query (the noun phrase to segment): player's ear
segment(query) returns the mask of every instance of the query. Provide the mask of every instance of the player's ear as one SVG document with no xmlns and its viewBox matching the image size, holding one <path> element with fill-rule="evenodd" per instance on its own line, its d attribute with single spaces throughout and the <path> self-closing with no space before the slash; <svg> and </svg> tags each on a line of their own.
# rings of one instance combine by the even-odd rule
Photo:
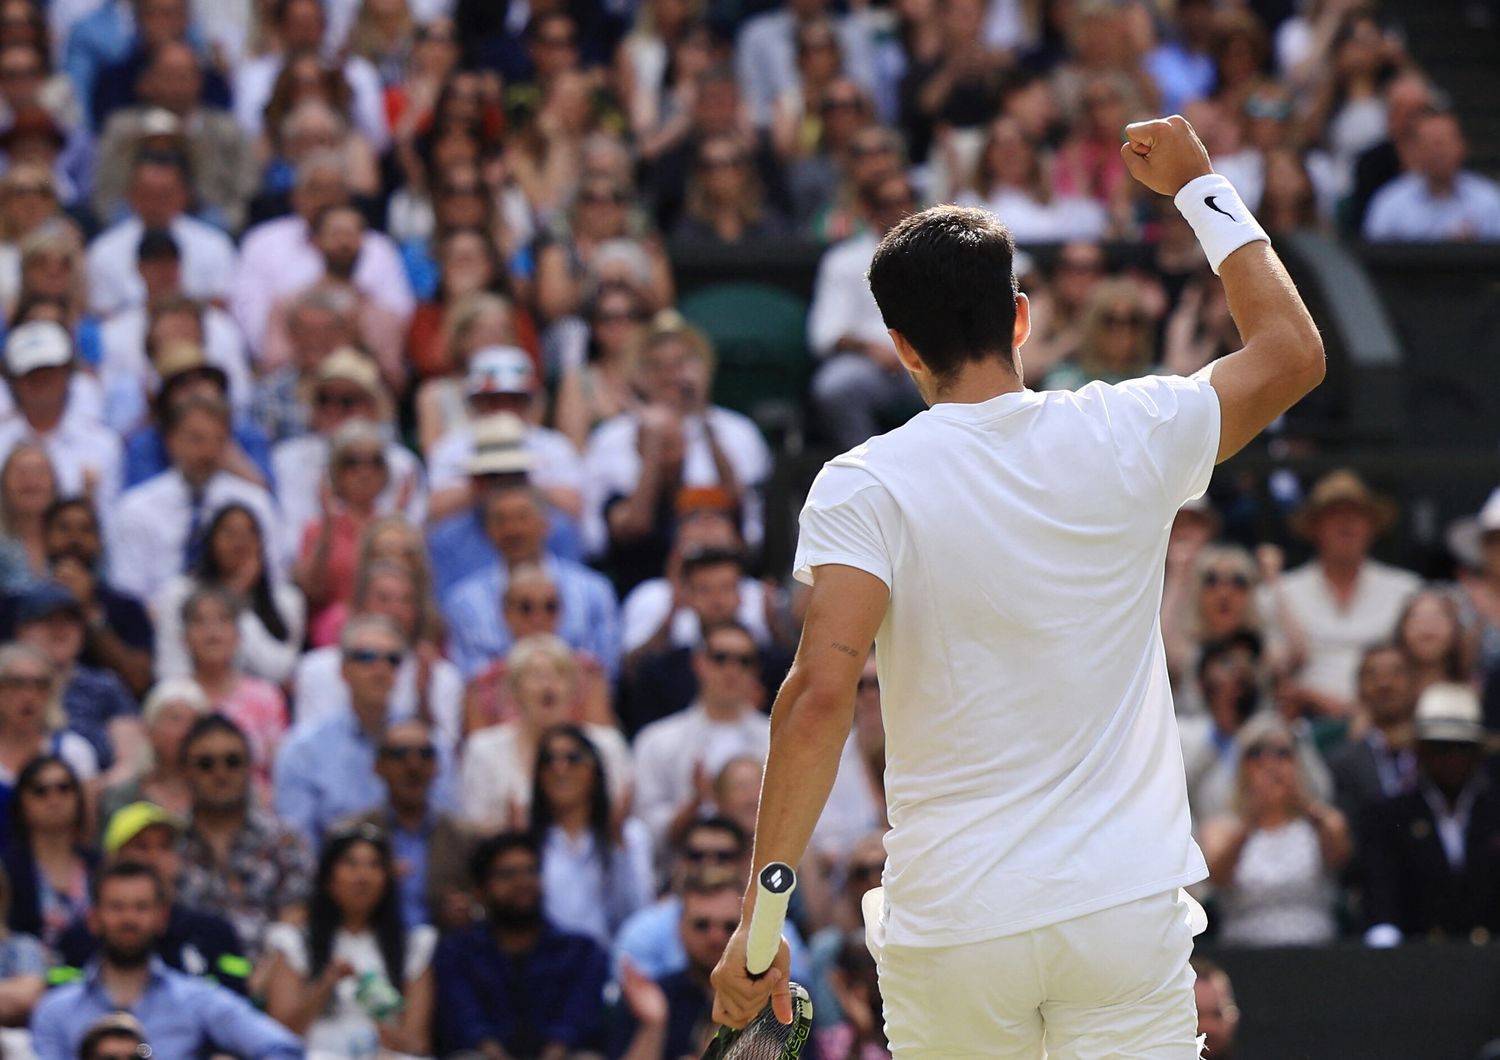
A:
<svg viewBox="0 0 1500 1060">
<path fill-rule="evenodd" d="M 1017 293 L 1015 300 L 1015 321 L 1013 331 L 1012 350 L 1019 350 L 1029 338 L 1031 331 L 1030 310 L 1029 297 L 1023 293 Z"/>
<path fill-rule="evenodd" d="M 914 348 L 902 333 L 895 329 L 888 329 L 888 333 L 895 347 L 898 358 L 905 369 L 914 376 L 927 373 L 927 368 Z"/>
</svg>

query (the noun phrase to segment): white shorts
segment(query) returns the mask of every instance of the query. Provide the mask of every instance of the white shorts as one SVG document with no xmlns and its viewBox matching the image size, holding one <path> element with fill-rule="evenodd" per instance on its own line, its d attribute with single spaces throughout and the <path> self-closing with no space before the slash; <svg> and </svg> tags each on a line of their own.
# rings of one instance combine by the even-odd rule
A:
<svg viewBox="0 0 1500 1060">
<path fill-rule="evenodd" d="M 1028 1060 L 1199 1060 L 1193 969 L 1189 967 L 1194 937 L 1206 923 L 1200 906 L 1184 891 L 1167 892 L 1031 931 L 977 943 L 935 948 L 884 945 L 885 905 L 881 888 L 864 895 L 866 941 L 877 963 L 888 1040 L 894 1060 L 991 1057 Z"/>
</svg>

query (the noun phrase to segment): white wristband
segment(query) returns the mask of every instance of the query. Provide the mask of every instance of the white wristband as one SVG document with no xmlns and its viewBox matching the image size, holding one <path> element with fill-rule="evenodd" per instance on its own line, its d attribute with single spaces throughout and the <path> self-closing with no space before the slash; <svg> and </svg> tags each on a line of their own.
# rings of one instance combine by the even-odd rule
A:
<svg viewBox="0 0 1500 1060">
<path fill-rule="evenodd" d="M 1174 198 L 1175 205 L 1192 227 L 1216 276 L 1225 258 L 1244 245 L 1259 240 L 1269 241 L 1269 237 L 1244 204 L 1230 182 L 1216 172 L 1197 177 L 1183 187 Z"/>
</svg>

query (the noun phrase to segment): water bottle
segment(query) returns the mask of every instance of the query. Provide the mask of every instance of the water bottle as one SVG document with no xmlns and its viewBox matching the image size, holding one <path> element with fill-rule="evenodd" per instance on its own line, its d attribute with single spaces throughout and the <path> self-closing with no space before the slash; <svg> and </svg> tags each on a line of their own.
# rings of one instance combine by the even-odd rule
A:
<svg viewBox="0 0 1500 1060">
<path fill-rule="evenodd" d="M 381 971 L 367 971 L 359 976 L 355 994 L 356 1001 L 371 1018 L 378 1022 L 382 1022 L 400 1013 L 404 1006 L 404 998 Z"/>
</svg>

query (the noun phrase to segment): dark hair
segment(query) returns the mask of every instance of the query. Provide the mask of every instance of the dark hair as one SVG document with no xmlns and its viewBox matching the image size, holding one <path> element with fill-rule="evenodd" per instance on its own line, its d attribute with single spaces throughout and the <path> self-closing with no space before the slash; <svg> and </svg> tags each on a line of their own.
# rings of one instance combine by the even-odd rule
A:
<svg viewBox="0 0 1500 1060">
<path fill-rule="evenodd" d="M 308 230 L 315 235 L 320 232 L 325 222 L 333 215 L 344 212 L 350 212 L 359 218 L 362 227 L 368 227 L 367 219 L 357 205 L 347 202 L 327 204 L 319 208 L 314 214 Z"/>
<path fill-rule="evenodd" d="M 250 520 L 261 543 L 261 572 L 251 589 L 246 604 L 276 641 L 286 641 L 289 635 L 287 624 L 280 614 L 273 597 L 266 551 L 265 532 L 254 512 L 243 504 L 231 503 L 219 509 L 202 531 L 202 543 L 194 575 L 197 581 L 206 585 L 221 586 L 224 582 L 225 572 L 219 568 L 212 546 L 216 534 L 225 520 L 232 514 L 242 513 Z"/>
<path fill-rule="evenodd" d="M 548 23 L 559 20 L 566 20 L 573 29 L 576 35 L 580 30 L 579 22 L 571 13 L 562 10 L 537 13 L 531 16 L 523 29 L 523 37 L 528 42 L 536 41 L 540 37 L 542 28 Z"/>
<path fill-rule="evenodd" d="M 245 749 L 249 751 L 249 741 L 247 735 L 239 725 L 222 713 L 215 712 L 199 717 L 188 730 L 182 739 L 179 751 L 179 761 L 186 764 L 191 746 L 205 737 L 214 733 L 228 734 L 238 740 Z"/>
<path fill-rule="evenodd" d="M 191 179 L 188 161 L 182 154 L 172 151 L 146 150 L 135 155 L 130 168 L 132 180 L 140 170 L 149 166 L 168 168 L 176 172 L 186 188 L 191 186 Z"/>
<path fill-rule="evenodd" d="M 595 840 L 595 852 L 602 860 L 606 890 L 612 889 L 615 862 L 614 851 L 615 844 L 611 831 L 611 812 L 605 767 L 597 749 L 579 726 L 564 723 L 550 727 L 539 738 L 534 766 L 530 821 L 530 831 L 538 850 L 544 850 L 547 831 L 556 822 L 543 783 L 543 758 L 550 740 L 563 736 L 575 743 L 591 765 L 593 786 L 590 798 L 589 829 Z"/>
<path fill-rule="evenodd" d="M 101 529 L 97 513 L 91 501 L 83 496 L 60 497 L 51 502 L 44 511 L 42 518 L 42 525 L 44 530 L 50 529 L 57 520 L 67 511 L 75 508 L 80 509 L 87 513 L 93 523 L 96 533 Z"/>
<path fill-rule="evenodd" d="M 183 256 L 177 240 L 168 229 L 153 229 L 144 231 L 137 246 L 137 261 L 144 261 L 166 259 L 180 261 Z"/>
<path fill-rule="evenodd" d="M 527 850 L 539 863 L 540 859 L 540 847 L 535 837 L 529 832 L 503 832 L 483 840 L 471 855 L 469 869 L 475 886 L 482 889 L 486 882 L 493 863 L 502 856 L 514 850 Z"/>
<path fill-rule="evenodd" d="M 96 875 L 93 881 L 93 897 L 96 903 L 102 894 L 105 885 L 108 881 L 116 879 L 148 879 L 153 885 L 159 903 L 167 904 L 167 892 L 166 883 L 156 871 L 148 865 L 136 860 L 122 860 L 108 863 Z"/>
<path fill-rule="evenodd" d="M 85 831 L 86 807 L 81 785 L 74 769 L 60 756 L 53 754 L 44 754 L 32 759 L 17 776 L 14 787 L 15 794 L 11 803 L 11 841 L 18 846 L 29 846 L 32 835 L 24 813 L 24 796 L 42 770 L 52 766 L 58 767 L 65 771 L 77 796 L 77 808 L 74 824 L 76 840 L 81 841 Z"/>
<path fill-rule="evenodd" d="M 902 333 L 940 383 L 949 381 L 964 364 L 994 358 L 1011 367 L 1017 283 L 1013 273 L 1014 242 L 1008 229 L 985 210 L 941 205 L 904 218 L 886 233 L 875 253 L 867 277 L 886 326 Z"/>
<path fill-rule="evenodd" d="M 331 960 L 335 935 L 341 924 L 342 916 L 329 891 L 332 874 L 341 859 L 357 844 L 367 844 L 377 852 L 386 876 L 386 886 L 371 916 L 371 924 L 389 981 L 399 990 L 405 990 L 405 928 L 396 871 L 389 841 L 379 828 L 366 824 L 330 834 L 325 839 L 308 908 L 309 979 L 319 975 Z"/>
<path fill-rule="evenodd" d="M 99 1047 L 108 1041 L 119 1040 L 128 1041 L 137 1048 L 137 1055 L 141 1055 L 139 1047 L 147 1045 L 144 1029 L 138 1021 L 127 1013 L 117 1012 L 99 1017 L 90 1027 L 80 1043 L 78 1055 L 81 1060 L 93 1060 Z"/>
<path fill-rule="evenodd" d="M 217 418 L 227 431 L 231 429 L 231 414 L 227 401 L 205 395 L 194 394 L 163 404 L 158 400 L 161 411 L 161 429 L 164 437 L 174 432 L 190 414 L 198 411 Z"/>
<path fill-rule="evenodd" d="M 741 825 L 729 818 L 721 816 L 712 816 L 697 819 L 690 823 L 683 832 L 678 844 L 679 849 L 686 846 L 691 836 L 700 831 L 713 831 L 729 835 L 735 841 L 738 854 L 743 855 L 749 847 L 750 837 Z"/>
<path fill-rule="evenodd" d="M 724 565 L 733 565 L 743 574 L 745 566 L 743 555 L 736 550 L 712 547 L 700 547 L 692 550 L 683 556 L 681 567 L 681 573 L 684 581 L 703 570 Z"/>
<path fill-rule="evenodd" d="M 755 643 L 755 639 L 747 627 L 738 621 L 731 619 L 711 624 L 702 630 L 702 638 L 698 650 L 699 655 L 707 652 L 709 643 L 714 635 L 724 631 L 735 631 L 745 636 Z M 760 646 L 756 645 L 758 652 Z"/>
</svg>

